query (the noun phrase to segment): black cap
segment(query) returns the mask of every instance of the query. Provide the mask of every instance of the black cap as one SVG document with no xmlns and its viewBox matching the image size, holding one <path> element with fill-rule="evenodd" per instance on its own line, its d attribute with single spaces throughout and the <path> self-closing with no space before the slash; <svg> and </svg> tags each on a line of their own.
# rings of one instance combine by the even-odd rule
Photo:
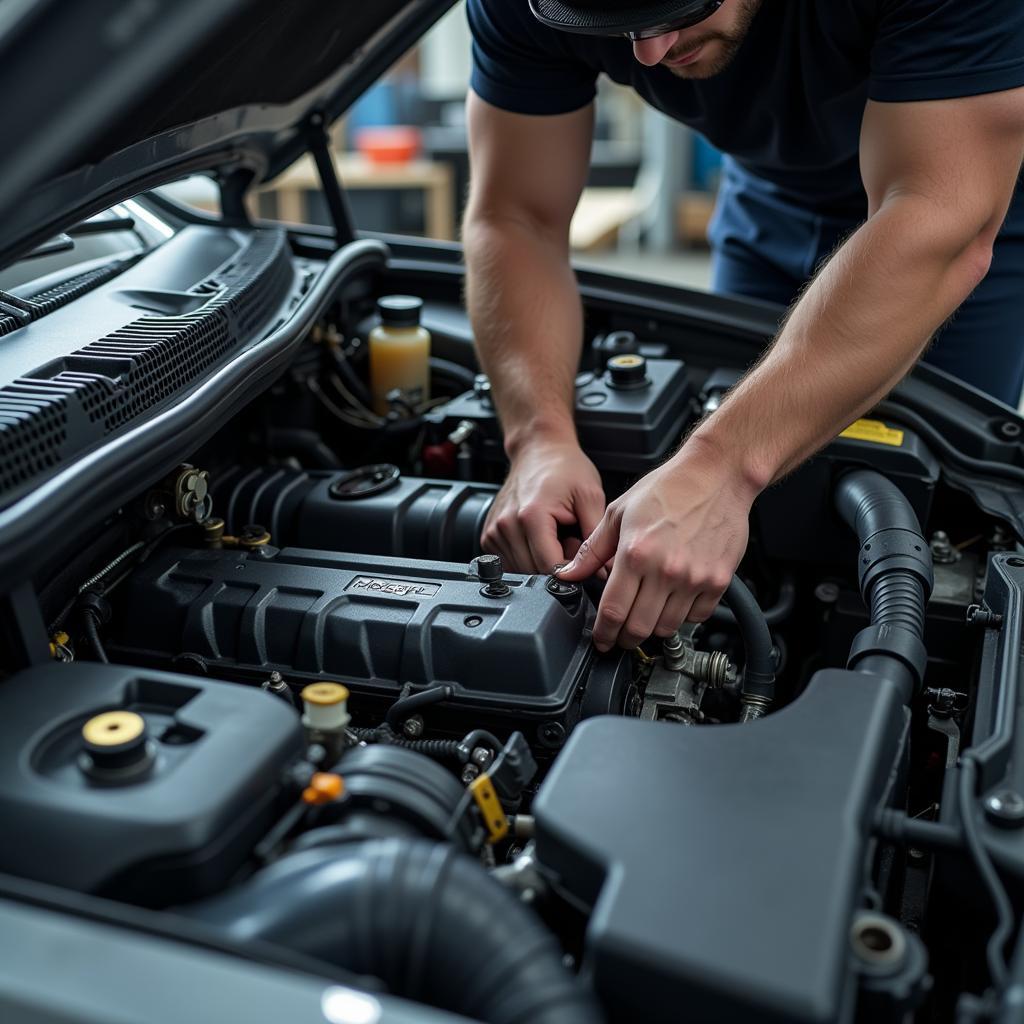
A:
<svg viewBox="0 0 1024 1024">
<path fill-rule="evenodd" d="M 635 38 L 644 38 L 691 26 L 708 18 L 720 8 L 725 0 L 649 0 L 639 3 L 628 0 L 529 0 L 532 12 L 537 19 L 547 26 L 571 33 L 608 36 L 626 35 Z"/>
<path fill-rule="evenodd" d="M 647 367 L 646 358 L 637 354 L 625 354 L 610 358 L 607 365 L 611 386 L 620 390 L 630 390 L 642 388 L 649 386 L 650 382 L 646 371 Z"/>
<path fill-rule="evenodd" d="M 380 298 L 377 303 L 377 310 L 382 322 L 386 325 L 400 327 L 413 327 L 419 325 L 423 302 L 419 297 L 404 295 L 393 295 Z"/>
</svg>

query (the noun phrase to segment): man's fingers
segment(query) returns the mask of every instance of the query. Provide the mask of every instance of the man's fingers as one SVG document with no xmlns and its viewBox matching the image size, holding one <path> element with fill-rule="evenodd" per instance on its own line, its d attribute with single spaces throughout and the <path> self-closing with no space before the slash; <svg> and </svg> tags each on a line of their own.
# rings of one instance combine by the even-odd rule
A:
<svg viewBox="0 0 1024 1024">
<path fill-rule="evenodd" d="M 519 525 L 529 549 L 532 561 L 531 571 L 539 573 L 551 573 L 554 565 L 563 561 L 563 550 L 557 536 L 558 523 L 552 515 L 545 513 L 532 513 L 524 510 L 519 517 Z"/>
<path fill-rule="evenodd" d="M 582 538 L 588 538 L 593 534 L 600 524 L 605 514 L 606 504 L 603 493 L 580 495 L 576 497 L 574 503 L 574 509 Z"/>
<path fill-rule="evenodd" d="M 653 634 L 666 605 L 666 601 L 671 597 L 664 584 L 658 582 L 654 575 L 648 574 L 643 579 L 630 612 L 619 634 L 618 641 L 620 646 L 630 650 L 634 649 Z"/>
<path fill-rule="evenodd" d="M 519 573 L 527 573 L 532 571 L 532 556 L 524 536 L 513 526 L 506 525 L 499 521 L 492 530 L 486 531 L 481 547 L 486 551 L 497 554 L 501 557 L 504 570 Z"/>
<path fill-rule="evenodd" d="M 720 595 L 713 593 L 705 592 L 701 593 L 693 603 L 686 618 L 690 622 L 703 622 L 710 618 L 720 600 Z"/>
<path fill-rule="evenodd" d="M 611 648 L 618 641 L 620 633 L 633 607 L 641 582 L 639 575 L 629 571 L 621 561 L 611 575 L 602 595 L 593 632 L 593 642 L 595 647 L 603 653 Z"/>
<path fill-rule="evenodd" d="M 673 593 L 665 604 L 653 633 L 662 638 L 670 636 L 680 628 L 690 613 L 693 594 L 678 591 Z"/>
<path fill-rule="evenodd" d="M 581 581 L 595 574 L 613 556 L 618 540 L 618 525 L 607 512 L 596 528 L 584 541 L 574 559 L 566 566 L 558 572 L 559 577 L 572 582 Z"/>
</svg>

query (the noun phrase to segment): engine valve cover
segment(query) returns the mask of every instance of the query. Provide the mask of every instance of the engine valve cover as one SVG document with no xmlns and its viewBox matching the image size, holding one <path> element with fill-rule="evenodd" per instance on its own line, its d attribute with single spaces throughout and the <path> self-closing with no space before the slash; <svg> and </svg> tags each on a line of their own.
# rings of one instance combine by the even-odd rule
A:
<svg viewBox="0 0 1024 1024">
<path fill-rule="evenodd" d="M 505 596 L 486 596 L 484 583 L 463 565 L 292 548 L 265 548 L 252 552 L 168 549 L 156 553 L 119 589 L 120 599 L 112 624 L 115 649 L 123 660 L 166 664 L 182 653 L 209 666 L 210 673 L 257 680 L 276 669 L 292 682 L 325 678 L 343 681 L 355 691 L 395 699 L 405 683 L 417 687 L 445 683 L 456 689 L 453 703 L 504 711 L 548 713 L 563 708 L 573 697 L 593 658 L 589 635 L 594 613 L 592 603 L 579 591 L 556 597 L 543 576 L 504 576 Z"/>
</svg>

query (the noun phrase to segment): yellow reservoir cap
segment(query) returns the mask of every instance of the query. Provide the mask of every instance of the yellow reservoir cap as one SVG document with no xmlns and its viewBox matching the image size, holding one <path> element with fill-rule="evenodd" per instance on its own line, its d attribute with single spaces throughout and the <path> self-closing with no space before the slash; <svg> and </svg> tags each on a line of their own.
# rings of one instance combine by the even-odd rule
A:
<svg viewBox="0 0 1024 1024">
<path fill-rule="evenodd" d="M 89 744 L 95 747 L 114 747 L 137 740 L 145 732 L 145 721 L 141 715 L 130 711 L 119 710 L 102 713 L 88 720 L 82 727 L 82 737 Z"/>
<path fill-rule="evenodd" d="M 350 697 L 349 690 L 341 684 L 330 682 L 320 682 L 308 685 L 301 691 L 301 697 L 306 703 L 321 706 L 331 706 L 346 701 Z"/>
</svg>

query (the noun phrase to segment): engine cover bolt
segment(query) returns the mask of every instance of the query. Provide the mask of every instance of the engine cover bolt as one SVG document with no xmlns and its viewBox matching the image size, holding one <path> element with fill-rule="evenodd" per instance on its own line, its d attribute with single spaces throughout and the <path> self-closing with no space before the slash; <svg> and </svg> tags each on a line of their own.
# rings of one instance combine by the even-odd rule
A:
<svg viewBox="0 0 1024 1024">
<path fill-rule="evenodd" d="M 461 774 L 461 780 L 463 784 L 468 785 L 474 781 L 480 774 L 480 768 L 474 764 L 466 764 L 463 768 Z"/>
<path fill-rule="evenodd" d="M 492 755 L 491 751 L 484 747 L 477 747 L 472 750 L 471 757 L 471 762 L 483 769 L 487 768 L 490 764 L 492 759 Z"/>
<path fill-rule="evenodd" d="M 548 581 L 546 585 L 547 592 L 556 597 L 564 599 L 574 597 L 579 593 L 579 586 L 574 583 L 563 581 L 553 576 Z"/>
<path fill-rule="evenodd" d="M 483 596 L 495 598 L 507 596 L 510 592 L 509 586 L 503 582 L 503 566 L 500 556 L 492 554 L 479 555 L 475 560 L 476 572 L 478 578 L 486 585 L 480 589 Z"/>
<path fill-rule="evenodd" d="M 985 798 L 984 805 L 986 815 L 993 824 L 1003 828 L 1018 828 L 1024 825 L 1024 797 L 1015 791 L 1007 789 L 992 794 Z"/>
<path fill-rule="evenodd" d="M 413 715 L 404 721 L 402 727 L 403 734 L 410 739 L 415 739 L 421 737 L 424 731 L 424 719 L 419 715 Z"/>
</svg>

